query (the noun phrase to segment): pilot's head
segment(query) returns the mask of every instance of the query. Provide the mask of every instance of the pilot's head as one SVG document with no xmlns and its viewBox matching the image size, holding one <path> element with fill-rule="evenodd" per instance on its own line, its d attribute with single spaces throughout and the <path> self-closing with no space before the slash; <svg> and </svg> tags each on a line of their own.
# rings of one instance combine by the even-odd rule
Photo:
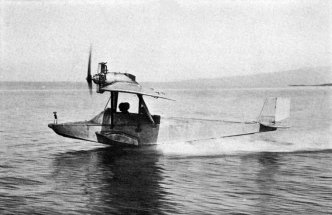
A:
<svg viewBox="0 0 332 215">
<path fill-rule="evenodd" d="M 123 113 L 128 113 L 129 107 L 130 109 L 130 104 L 127 102 L 123 102 L 125 103 L 120 103 L 119 106 L 119 110 Z"/>
</svg>

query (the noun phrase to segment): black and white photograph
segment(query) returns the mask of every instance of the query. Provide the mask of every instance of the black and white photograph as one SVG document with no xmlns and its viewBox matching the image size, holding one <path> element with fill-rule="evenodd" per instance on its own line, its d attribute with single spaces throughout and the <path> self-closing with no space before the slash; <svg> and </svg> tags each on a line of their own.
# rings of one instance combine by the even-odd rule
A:
<svg viewBox="0 0 332 215">
<path fill-rule="evenodd" d="M 95 0 L 88 1 L 61 0 L 1 0 L 0 8 L 0 215 L 37 214 L 45 215 L 68 214 L 171 215 L 175 214 L 210 215 L 332 214 L 332 1 L 326 0 Z"/>
</svg>

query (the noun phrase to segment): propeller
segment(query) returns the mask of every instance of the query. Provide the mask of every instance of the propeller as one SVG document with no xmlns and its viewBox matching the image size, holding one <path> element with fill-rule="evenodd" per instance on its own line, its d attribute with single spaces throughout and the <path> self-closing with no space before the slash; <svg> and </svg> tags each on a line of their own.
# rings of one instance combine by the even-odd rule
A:
<svg viewBox="0 0 332 215">
<path fill-rule="evenodd" d="M 91 57 L 92 49 L 90 45 L 89 57 L 88 66 L 87 75 L 86 79 L 88 84 L 90 95 L 92 95 L 92 83 L 91 68 Z"/>
</svg>

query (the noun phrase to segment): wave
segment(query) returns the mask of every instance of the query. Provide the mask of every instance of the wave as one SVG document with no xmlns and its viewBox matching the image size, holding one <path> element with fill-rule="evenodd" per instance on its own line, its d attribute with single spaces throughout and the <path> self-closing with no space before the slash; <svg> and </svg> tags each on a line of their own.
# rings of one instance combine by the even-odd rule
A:
<svg viewBox="0 0 332 215">
<path fill-rule="evenodd" d="M 174 141 L 162 142 L 157 145 L 157 150 L 164 155 L 187 156 L 206 156 L 227 155 L 240 154 L 264 152 L 296 152 L 332 150 L 331 135 L 321 136 L 317 137 L 317 133 L 313 132 L 312 133 L 300 134 L 294 134 L 291 136 L 280 134 L 280 136 L 276 135 L 271 135 L 261 134 L 250 136 L 245 136 L 228 138 L 224 138 L 205 140 L 194 141 L 190 142 L 186 141 Z"/>
</svg>

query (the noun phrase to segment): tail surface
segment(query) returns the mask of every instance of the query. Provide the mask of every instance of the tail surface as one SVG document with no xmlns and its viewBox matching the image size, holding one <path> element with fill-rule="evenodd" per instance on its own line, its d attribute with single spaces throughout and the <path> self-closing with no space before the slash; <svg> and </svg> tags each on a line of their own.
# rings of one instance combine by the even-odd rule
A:
<svg viewBox="0 0 332 215">
<path fill-rule="evenodd" d="M 269 131 L 273 131 L 277 129 L 278 128 L 289 128 L 290 104 L 290 100 L 289 98 L 277 97 L 270 97 L 265 100 L 265 101 L 261 112 L 257 120 L 260 125 L 260 132 Z"/>
</svg>

